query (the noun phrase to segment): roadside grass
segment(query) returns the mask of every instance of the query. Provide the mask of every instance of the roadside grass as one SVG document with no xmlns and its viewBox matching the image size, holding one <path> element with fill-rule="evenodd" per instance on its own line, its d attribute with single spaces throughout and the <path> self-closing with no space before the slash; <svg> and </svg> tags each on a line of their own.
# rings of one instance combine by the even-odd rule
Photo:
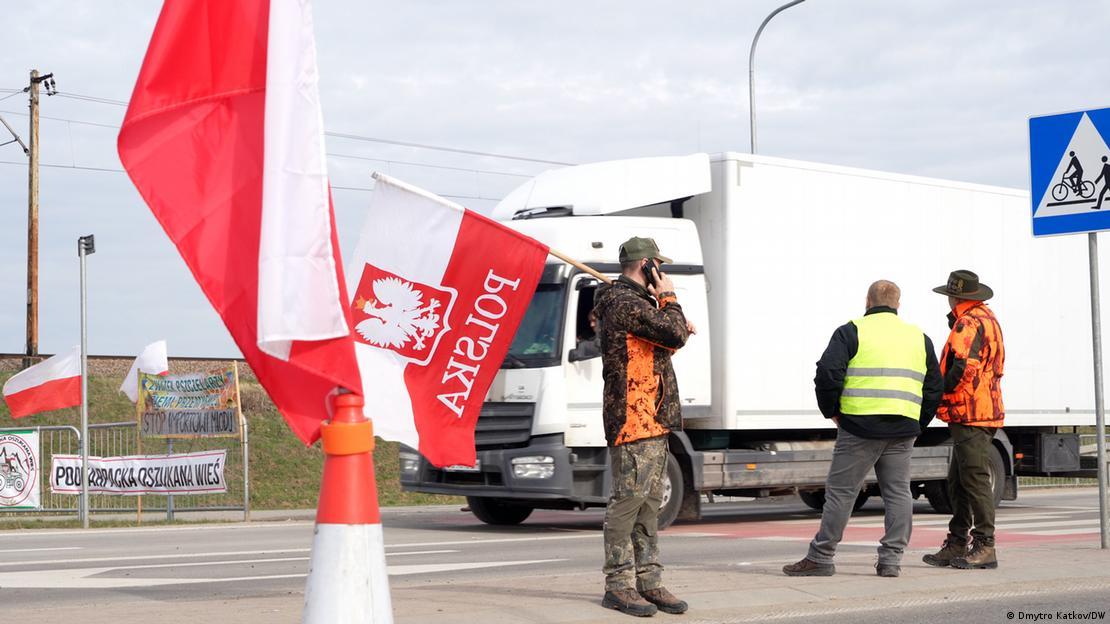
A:
<svg viewBox="0 0 1110 624">
<path fill-rule="evenodd" d="M 250 497 L 252 509 L 303 509 L 316 507 L 324 456 L 318 443 L 307 448 L 290 430 L 260 385 L 243 379 L 240 384 L 243 410 L 248 420 L 250 455 Z M 401 491 L 399 481 L 398 444 L 376 438 L 374 457 L 376 483 L 380 506 L 447 504 L 462 504 L 463 498 Z M 121 380 L 112 376 L 91 375 L 89 381 L 89 424 L 136 421 L 135 407 L 118 389 Z M 0 400 L 0 428 L 32 428 L 38 426 L 68 425 L 80 428 L 80 410 L 74 407 L 15 420 L 11 418 L 7 406 Z M 179 441 L 174 447 L 175 452 L 215 448 L 229 448 L 227 474 L 230 496 L 233 491 L 242 492 L 241 467 L 233 470 L 231 459 L 238 451 L 239 440 L 232 438 L 214 438 L 194 441 Z M 163 453 L 166 445 L 161 440 L 145 438 L 143 442 L 143 454 Z M 164 506 L 164 497 L 144 496 L 144 506 Z M 69 521 L 45 519 L 42 526 L 62 527 Z M 194 497 L 177 496 L 174 503 L 186 507 Z M 9 526 L 14 516 L 0 517 L 0 528 L 20 528 Z M 129 448 L 134 448 L 134 429 L 118 434 L 129 436 Z M 15 373 L 0 371 L 0 385 Z M 42 457 L 44 469 L 49 469 L 50 457 Z M 44 501 L 49 491 L 48 481 L 42 490 Z M 36 519 L 16 521 L 38 525 Z M 76 450 L 56 449 L 60 454 Z"/>
</svg>

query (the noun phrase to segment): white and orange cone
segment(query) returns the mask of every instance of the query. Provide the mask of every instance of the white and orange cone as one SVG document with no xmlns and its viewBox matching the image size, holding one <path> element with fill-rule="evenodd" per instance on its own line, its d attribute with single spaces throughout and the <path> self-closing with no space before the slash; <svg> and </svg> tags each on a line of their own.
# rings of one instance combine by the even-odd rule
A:
<svg viewBox="0 0 1110 624">
<path fill-rule="evenodd" d="M 335 412 L 330 422 L 323 425 L 322 438 L 325 459 L 302 622 L 306 624 L 385 624 L 393 621 L 372 454 L 374 443 L 372 424 L 363 414 L 363 398 L 353 394 L 341 394 L 334 397 Z"/>
</svg>

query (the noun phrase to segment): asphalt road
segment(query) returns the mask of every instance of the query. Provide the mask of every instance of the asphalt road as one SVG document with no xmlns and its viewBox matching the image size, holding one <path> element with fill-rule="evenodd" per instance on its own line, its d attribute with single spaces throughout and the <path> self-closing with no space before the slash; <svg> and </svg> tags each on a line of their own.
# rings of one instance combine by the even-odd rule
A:
<svg viewBox="0 0 1110 624">
<path fill-rule="evenodd" d="M 1001 570 L 1023 575 L 1009 592 L 996 588 L 973 601 L 953 594 L 915 605 L 912 595 L 868 605 L 849 598 L 874 583 L 875 546 L 882 529 L 882 504 L 873 501 L 854 516 L 837 559 L 836 585 L 805 579 L 790 587 L 777 569 L 804 556 L 806 543 L 816 530 L 818 514 L 795 500 L 707 505 L 705 521 L 677 525 L 663 533 L 661 548 L 673 591 L 694 597 L 687 621 L 752 621 L 809 618 L 820 612 L 823 621 L 880 622 L 893 617 L 909 622 L 970 617 L 975 621 L 1003 621 L 1008 610 L 1016 610 L 1015 621 L 1031 621 L 1020 613 L 1110 610 L 1110 590 L 1090 579 L 1100 563 L 1110 572 L 1110 557 L 1099 551 L 1096 489 L 1025 493 L 1019 501 L 1005 503 L 998 516 Z M 303 521 L 129 529 L 19 531 L 0 534 L 0 603 L 18 622 L 196 622 L 199 613 L 209 622 L 297 622 L 299 617 L 312 536 L 312 523 Z M 609 621 L 616 614 L 597 607 L 601 591 L 601 512 L 537 512 L 520 527 L 490 527 L 453 507 L 387 510 L 383 517 L 394 607 L 398 622 L 514 622 Z M 879 587 L 881 591 L 911 591 L 916 575 L 942 589 L 948 581 L 920 562 L 920 554 L 941 544 L 947 520 L 919 504 L 903 578 Z M 815 607 L 809 601 L 823 596 L 838 603 Z M 1067 569 L 1074 556 L 1092 566 Z M 713 618 L 697 620 L 699 601 Z M 745 592 L 736 583 L 751 585 L 752 591 L 729 598 L 729 592 Z"/>
</svg>

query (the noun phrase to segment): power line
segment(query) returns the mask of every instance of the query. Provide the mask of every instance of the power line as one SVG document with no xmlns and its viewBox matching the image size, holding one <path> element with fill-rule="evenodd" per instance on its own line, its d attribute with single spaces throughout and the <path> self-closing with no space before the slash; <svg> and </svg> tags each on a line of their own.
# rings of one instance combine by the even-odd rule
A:
<svg viewBox="0 0 1110 624">
<path fill-rule="evenodd" d="M 99 172 L 122 173 L 126 173 L 125 169 L 115 168 L 111 168 L 77 165 L 45 163 L 40 163 L 41 167 L 61 169 L 78 170 Z M 452 199 L 467 200 L 494 201 L 499 201 L 499 198 L 492 198 L 477 196 L 458 195 L 441 193 L 435 193 L 439 196 Z M 330 188 L 334 190 L 345 190 L 370 192 L 375 189 L 371 187 L 343 186 L 333 185 Z M 0 160 L 0 165 L 11 165 L 26 166 L 26 163 L 15 161 Z"/>
<path fill-rule="evenodd" d="M 449 167 L 443 164 L 429 164 L 417 162 L 366 157 L 361 155 L 326 152 L 330 157 L 339 158 L 345 158 L 375 162 L 383 162 L 387 164 L 401 164 L 410 167 L 421 167 L 429 169 L 440 169 L 450 171 L 462 171 L 468 173 L 481 173 L 489 175 L 507 175 L 514 178 L 532 178 L 532 175 L 525 173 L 518 173 L 510 171 L 498 171 L 490 169 L 468 169 L 461 167 Z M 44 114 L 39 115 L 40 119 L 47 119 L 67 123 L 76 123 L 80 125 L 90 125 L 95 128 L 107 128 L 111 130 L 119 130 L 120 126 L 110 123 L 104 123 L 59 117 Z M 4 110 L 0 110 L 0 113 L 21 115 L 27 117 L 27 112 Z M 70 140 L 72 150 L 72 136 Z"/>
<path fill-rule="evenodd" d="M 325 135 L 337 138 L 378 143 L 412 148 L 463 154 L 468 155 L 553 165 L 568 166 L 575 164 L 566 162 L 503 154 L 428 144 L 394 140 L 342 132 L 325 131 Z M 129 105 L 124 101 L 67 92 L 56 92 L 59 96 L 77 100 L 121 106 Z"/>
</svg>

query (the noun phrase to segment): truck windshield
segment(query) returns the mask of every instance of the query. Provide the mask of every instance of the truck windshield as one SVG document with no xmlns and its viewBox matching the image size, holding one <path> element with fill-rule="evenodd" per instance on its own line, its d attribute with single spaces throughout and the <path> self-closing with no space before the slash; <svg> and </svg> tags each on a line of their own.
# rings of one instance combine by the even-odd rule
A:
<svg viewBox="0 0 1110 624">
<path fill-rule="evenodd" d="M 502 368 L 546 367 L 560 363 L 560 337 L 562 330 L 564 310 L 564 285 L 541 284 L 533 297 L 524 317 L 519 326 L 504 362 Z"/>
</svg>

